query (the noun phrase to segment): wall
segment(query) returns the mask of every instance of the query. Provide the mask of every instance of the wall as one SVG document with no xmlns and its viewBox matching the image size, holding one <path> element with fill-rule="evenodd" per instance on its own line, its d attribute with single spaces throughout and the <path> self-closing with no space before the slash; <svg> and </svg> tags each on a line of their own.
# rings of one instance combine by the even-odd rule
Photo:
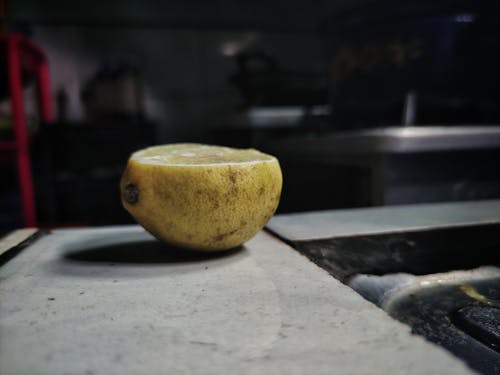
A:
<svg viewBox="0 0 500 375">
<path fill-rule="evenodd" d="M 237 70 L 233 58 L 223 55 L 234 52 L 234 46 L 240 44 L 261 49 L 272 55 L 284 66 L 289 69 L 319 72 L 326 71 L 323 41 L 318 36 L 311 34 L 304 35 L 285 33 L 260 33 L 249 31 L 210 31 L 184 30 L 152 27 L 54 26 L 34 26 L 32 37 L 47 53 L 50 63 L 53 92 L 63 87 L 69 95 L 69 119 L 76 121 L 85 120 L 85 112 L 80 99 L 81 89 L 104 62 L 128 61 L 137 64 L 142 72 L 146 113 L 149 118 L 158 122 L 158 142 L 165 142 L 194 139 L 204 132 L 219 125 L 224 117 L 235 111 L 242 102 L 237 90 L 228 82 L 228 77 Z"/>
</svg>

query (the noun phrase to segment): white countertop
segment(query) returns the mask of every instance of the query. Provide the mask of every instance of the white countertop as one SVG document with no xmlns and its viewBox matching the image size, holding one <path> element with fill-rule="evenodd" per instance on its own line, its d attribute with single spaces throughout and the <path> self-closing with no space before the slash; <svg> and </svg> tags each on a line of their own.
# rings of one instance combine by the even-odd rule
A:
<svg viewBox="0 0 500 375">
<path fill-rule="evenodd" d="M 216 258 L 191 258 L 169 252 L 168 246 L 159 243 L 137 226 L 62 230 L 40 238 L 0 268 L 0 373 L 5 374 L 371 374 L 465 374 L 472 373 L 463 363 L 444 350 L 411 333 L 408 327 L 392 319 L 384 312 L 332 277 L 288 246 L 265 232 L 261 232 L 241 249 Z"/>
</svg>

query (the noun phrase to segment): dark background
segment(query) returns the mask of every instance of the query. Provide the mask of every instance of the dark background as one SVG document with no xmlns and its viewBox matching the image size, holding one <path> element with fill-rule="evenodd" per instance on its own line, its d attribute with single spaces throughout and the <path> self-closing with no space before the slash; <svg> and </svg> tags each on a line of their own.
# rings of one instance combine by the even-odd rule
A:
<svg viewBox="0 0 500 375">
<path fill-rule="evenodd" d="M 25 90 L 25 104 L 30 128 L 39 225 L 46 227 L 74 225 L 101 225 L 133 222 L 120 206 L 117 184 L 129 153 L 147 145 L 185 141 L 213 143 L 239 147 L 255 147 L 278 155 L 284 168 L 285 186 L 279 212 L 285 212 L 391 204 L 500 197 L 499 174 L 494 164 L 499 154 L 495 148 L 417 153 L 370 152 L 363 148 L 355 155 L 332 157 L 328 146 L 324 154 L 313 154 L 315 143 L 302 147 L 304 140 L 369 129 L 403 126 L 494 126 L 499 123 L 499 9 L 495 1 L 228 1 L 87 1 L 83 2 L 19 0 L 6 2 L 3 29 L 28 35 L 47 55 L 51 73 L 51 87 L 57 122 L 43 125 L 38 121 L 35 92 L 28 78 Z M 16 168 L 9 157 L 2 157 L 0 199 L 2 232 L 22 225 Z M 410 93 L 418 94 L 418 115 L 405 125 L 404 109 Z M 1 137 L 10 137 L 8 94 L 0 105 L 2 122 Z M 300 146 L 293 153 L 280 146 L 282 141 L 290 139 Z M 377 189 L 388 189 L 382 194 L 372 186 L 374 181 L 384 181 Z"/>
</svg>

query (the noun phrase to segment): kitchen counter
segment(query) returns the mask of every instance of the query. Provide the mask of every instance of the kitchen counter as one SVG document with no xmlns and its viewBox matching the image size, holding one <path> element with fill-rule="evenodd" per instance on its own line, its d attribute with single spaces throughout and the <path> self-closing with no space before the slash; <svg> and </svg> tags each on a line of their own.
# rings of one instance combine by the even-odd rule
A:
<svg viewBox="0 0 500 375">
<path fill-rule="evenodd" d="M 408 327 L 390 318 L 387 314 L 321 269 L 287 245 L 266 232 L 262 232 L 240 249 L 224 254 L 198 256 L 181 252 L 158 242 L 136 225 L 94 229 L 78 229 L 58 230 L 40 237 L 3 265 L 0 271 L 0 373 L 7 374 L 330 374 L 466 374 L 473 373 L 462 362 L 441 348 L 411 333 Z"/>
<path fill-rule="evenodd" d="M 495 199 L 500 198 L 500 175 L 497 162 L 500 158 L 500 125 L 485 126 L 413 126 L 302 134 L 295 134 L 271 141 L 262 148 L 279 158 L 287 182 L 280 206 L 282 212 L 314 211 L 320 209 L 335 209 L 349 207 L 381 206 L 418 203 Z"/>
<path fill-rule="evenodd" d="M 483 126 L 462 125 L 464 126 L 403 126 L 350 131 L 340 131 L 316 135 L 312 134 L 308 136 L 291 136 L 269 146 L 274 152 L 311 157 L 335 157 L 341 155 L 401 154 L 483 149 L 500 149 L 500 125 Z"/>
</svg>

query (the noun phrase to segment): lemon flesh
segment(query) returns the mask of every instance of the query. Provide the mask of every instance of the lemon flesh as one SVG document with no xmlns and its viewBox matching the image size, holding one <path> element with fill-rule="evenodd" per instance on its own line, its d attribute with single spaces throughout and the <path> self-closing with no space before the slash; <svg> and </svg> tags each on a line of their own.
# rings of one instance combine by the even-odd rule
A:
<svg viewBox="0 0 500 375">
<path fill-rule="evenodd" d="M 265 225 L 275 212 L 279 202 L 282 184 L 282 175 L 278 160 L 274 157 L 252 149 L 237 149 L 225 147 L 185 143 L 151 147 L 134 153 L 130 157 L 120 183 L 123 206 L 143 227 L 159 239 L 178 246 L 201 251 L 217 251 L 230 249 L 242 244 L 251 238 Z"/>
</svg>

